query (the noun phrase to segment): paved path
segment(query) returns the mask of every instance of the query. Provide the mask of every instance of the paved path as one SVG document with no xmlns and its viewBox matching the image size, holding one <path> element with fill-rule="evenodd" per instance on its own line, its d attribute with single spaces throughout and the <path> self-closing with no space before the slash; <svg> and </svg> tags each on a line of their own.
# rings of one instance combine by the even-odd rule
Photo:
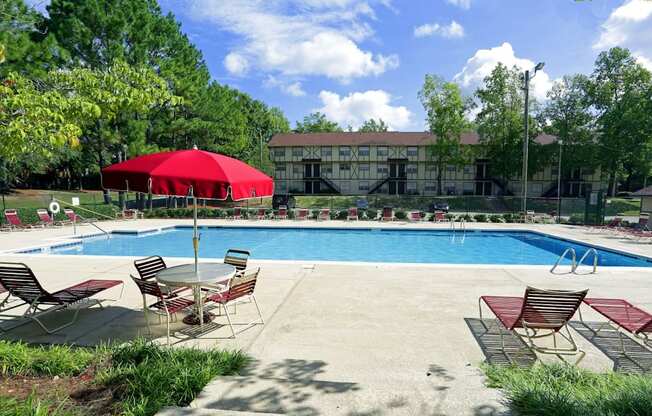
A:
<svg viewBox="0 0 652 416">
<path fill-rule="evenodd" d="M 494 415 L 506 413 L 499 392 L 485 387 L 478 365 L 487 358 L 496 361 L 506 358 L 491 350 L 496 341 L 496 334 L 485 334 L 478 318 L 477 297 L 483 294 L 521 295 L 526 285 L 550 288 L 589 289 L 592 296 L 623 297 L 652 311 L 652 272 L 645 270 L 601 269 L 596 276 L 552 276 L 545 267 L 491 266 L 486 267 L 323 264 L 259 262 L 262 269 L 257 295 L 267 323 L 244 332 L 235 340 L 228 339 L 228 328 L 222 328 L 199 340 L 181 341 L 176 345 L 191 345 L 203 348 L 216 346 L 246 350 L 255 360 L 242 376 L 214 380 L 192 404 L 193 408 L 305 415 Z M 55 336 L 40 335 L 34 325 L 27 325 L 10 333 L 11 338 L 37 342 L 70 342 L 89 345 L 108 340 L 123 341 L 145 333 L 140 295 L 128 276 L 135 271 L 129 258 L 0 255 L 2 261 L 26 261 L 48 289 L 61 288 L 86 278 L 118 278 L 127 281 L 123 299 L 104 310 L 94 309 L 82 311 L 78 324 Z M 637 364 L 623 361 L 609 351 L 609 343 L 593 339 L 580 327 L 573 333 L 588 355 L 583 365 L 599 370 L 615 368 L 635 368 Z M 569 238 L 581 238 L 594 243 L 652 256 L 652 245 L 640 245 L 599 234 L 586 235 L 578 228 L 552 225 L 536 226 L 530 227 Z M 38 244 L 46 239 L 60 237 L 71 231 L 59 229 L 0 235 L 0 250 Z M 107 229 L 160 227 L 184 221 L 146 220 L 105 224 Z M 255 308 L 242 305 L 236 316 L 242 322 L 255 317 Z M 155 336 L 164 338 L 164 325 L 155 329 Z M 188 260 L 170 259 L 171 266 Z M 325 226 L 343 226 L 341 222 L 332 221 Z M 417 227 L 446 227 L 418 223 Z M 218 221 L 201 221 L 206 224 L 225 224 Z M 267 222 L 271 225 L 288 225 L 280 222 Z M 587 313 L 589 319 L 597 320 L 597 316 Z M 51 321 L 60 320 L 62 316 L 52 316 Z M 363 222 L 350 226 L 370 226 Z M 496 227 L 483 223 L 482 228 Z"/>
</svg>

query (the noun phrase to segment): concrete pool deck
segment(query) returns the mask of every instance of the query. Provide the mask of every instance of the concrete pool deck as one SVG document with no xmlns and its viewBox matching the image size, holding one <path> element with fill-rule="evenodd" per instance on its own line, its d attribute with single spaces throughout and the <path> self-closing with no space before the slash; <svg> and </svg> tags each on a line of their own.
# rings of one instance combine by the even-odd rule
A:
<svg viewBox="0 0 652 416">
<path fill-rule="evenodd" d="M 526 284 L 544 288 L 589 289 L 592 297 L 622 297 L 652 312 L 652 269 L 599 268 L 596 275 L 553 275 L 543 266 L 471 266 L 281 262 L 250 262 L 262 266 L 260 282 L 255 291 L 267 323 L 244 332 L 235 340 L 225 338 L 231 333 L 224 326 L 202 338 L 177 343 L 184 346 L 237 348 L 245 350 L 255 360 L 244 375 L 214 380 L 194 402 L 192 408 L 307 415 L 496 415 L 506 413 L 499 391 L 484 387 L 479 364 L 487 358 L 498 361 L 502 358 L 492 350 L 497 335 L 480 333 L 476 299 L 483 294 L 522 295 Z M 101 310 L 95 308 L 81 311 L 78 323 L 54 336 L 42 335 L 34 324 L 25 325 L 3 336 L 33 342 L 67 342 L 90 345 L 109 340 L 122 341 L 146 334 L 140 294 L 128 276 L 135 271 L 130 257 L 104 257 L 0 254 L 0 261 L 22 261 L 31 266 L 47 290 L 61 288 L 88 278 L 122 279 L 126 282 L 123 298 Z M 551 225 L 469 224 L 468 229 L 528 229 L 651 257 L 652 245 L 624 241 L 605 234 L 587 234 L 579 227 Z M 652 363 L 649 352 L 641 352 L 639 364 L 616 357 L 610 349 L 612 339 L 593 339 L 582 327 L 574 325 L 573 335 L 587 354 L 581 366 L 598 370 L 645 367 Z M 239 221 L 201 220 L 200 225 L 313 226 L 448 228 L 442 224 L 423 223 L 415 224 L 356 222 Z M 40 245 L 71 234 L 71 227 L 0 234 L 0 251 Z M 135 220 L 100 224 L 108 230 L 153 228 L 192 223 L 185 220 Z M 236 317 L 247 322 L 255 315 L 254 307 L 240 306 Z M 154 327 L 156 336 L 164 338 L 164 325 Z M 184 259 L 169 259 L 169 265 L 188 262 Z M 587 311 L 587 320 L 601 320 Z M 60 320 L 61 316 L 50 316 L 48 323 Z M 182 410 L 173 408 L 167 414 L 178 414 Z M 216 323 L 224 325 L 224 318 L 218 317 Z"/>
</svg>

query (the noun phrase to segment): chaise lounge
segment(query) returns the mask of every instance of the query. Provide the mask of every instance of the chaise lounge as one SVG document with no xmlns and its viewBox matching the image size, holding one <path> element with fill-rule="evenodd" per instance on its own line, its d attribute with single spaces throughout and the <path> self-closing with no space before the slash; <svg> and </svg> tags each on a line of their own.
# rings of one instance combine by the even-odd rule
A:
<svg viewBox="0 0 652 416">
<path fill-rule="evenodd" d="M 106 280 L 90 279 L 65 289 L 54 292 L 48 292 L 43 288 L 30 268 L 22 263 L 13 263 L 1 262 L 0 267 L 0 283 L 12 296 L 22 300 L 29 305 L 24 314 L 18 318 L 24 318 L 34 321 L 48 334 L 54 333 L 75 323 L 82 305 L 92 303 L 101 307 L 103 301 L 117 299 L 90 299 L 94 295 L 119 285 L 123 285 L 123 280 Z M 57 311 L 67 309 L 76 305 L 76 310 L 72 320 L 55 328 L 50 329 L 39 319 L 45 315 Z M 19 324 L 2 331 L 9 330 L 21 325 Z"/>
<path fill-rule="evenodd" d="M 576 366 L 583 359 L 585 352 L 579 348 L 573 339 L 567 324 L 578 309 L 588 291 L 545 290 L 527 287 L 523 297 L 505 296 L 480 296 L 478 303 L 480 317 L 482 321 L 482 303 L 486 304 L 496 317 L 502 326 L 518 338 L 533 352 L 556 355 L 563 362 L 563 355 L 578 356 L 575 362 Z M 542 346 L 537 343 L 538 339 L 553 336 L 553 346 Z M 502 328 L 500 328 L 501 350 L 510 361 L 512 361 L 505 346 Z M 557 333 L 571 345 L 565 348 L 558 346 Z M 517 329 L 524 329 L 524 334 L 519 333 Z M 566 333 L 561 333 L 562 328 Z M 488 333 L 490 328 L 486 328 Z"/>
</svg>

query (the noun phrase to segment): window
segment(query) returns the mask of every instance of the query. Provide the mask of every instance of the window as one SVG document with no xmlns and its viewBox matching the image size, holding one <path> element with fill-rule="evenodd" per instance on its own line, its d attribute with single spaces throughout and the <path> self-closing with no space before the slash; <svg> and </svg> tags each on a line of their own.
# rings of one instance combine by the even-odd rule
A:
<svg viewBox="0 0 652 416">
<path fill-rule="evenodd" d="M 453 173 L 457 171 L 456 166 L 452 165 L 448 165 L 447 167 L 447 171 Z"/>
<path fill-rule="evenodd" d="M 299 165 L 293 165 L 292 168 L 292 172 L 295 177 L 297 176 L 301 176 L 302 172 L 301 166 Z"/>
<path fill-rule="evenodd" d="M 362 181 L 360 182 L 359 183 L 359 190 L 362 191 L 369 191 L 369 182 L 367 181 Z"/>
<path fill-rule="evenodd" d="M 463 173 L 469 175 L 467 174 L 472 174 L 472 167 L 470 166 L 464 166 L 463 171 Z"/>
<path fill-rule="evenodd" d="M 417 193 L 417 183 L 412 181 L 413 182 L 408 181 L 406 184 L 406 191 L 411 194 L 413 194 Z"/>
<path fill-rule="evenodd" d="M 368 172 L 370 171 L 370 167 L 368 163 L 363 163 L 359 164 L 359 171 L 362 172 Z"/>
<path fill-rule="evenodd" d="M 531 196 L 538 196 L 542 193 L 543 189 L 543 188 L 542 184 L 538 183 L 534 183 L 530 185 L 530 193 L 534 195 Z"/>
<path fill-rule="evenodd" d="M 377 155 L 380 156 L 384 156 L 384 157 L 388 156 L 388 148 L 385 146 L 379 146 L 377 149 Z"/>
<path fill-rule="evenodd" d="M 349 194 L 350 192 L 350 181 L 343 181 L 341 182 L 340 183 L 340 189 L 342 194 Z"/>
<path fill-rule="evenodd" d="M 424 188 L 426 192 L 433 192 L 433 193 L 437 191 L 437 186 L 436 184 L 431 182 L 432 183 L 426 183 L 425 188 Z"/>
<path fill-rule="evenodd" d="M 339 149 L 339 156 L 342 157 L 350 157 L 351 155 L 351 150 L 349 146 L 340 146 Z"/>
<path fill-rule="evenodd" d="M 472 182 L 464 182 L 463 187 L 463 194 L 466 195 L 473 195 L 475 190 L 474 183 Z"/>
<path fill-rule="evenodd" d="M 410 157 L 414 157 L 418 156 L 418 148 L 415 146 L 411 146 L 407 147 L 407 156 Z"/>
<path fill-rule="evenodd" d="M 341 172 L 349 172 L 351 169 L 351 165 L 348 163 L 341 163 L 339 166 L 340 173 Z"/>
<path fill-rule="evenodd" d="M 274 148 L 273 153 L 275 157 L 284 157 L 285 155 L 285 148 Z"/>
<path fill-rule="evenodd" d="M 332 167 L 331 165 L 321 165 L 321 171 L 322 175 L 332 175 L 333 172 Z"/>
<path fill-rule="evenodd" d="M 278 190 L 282 193 L 283 193 L 287 192 L 287 183 L 285 182 L 281 182 L 277 184 Z"/>
<path fill-rule="evenodd" d="M 456 193 L 456 189 L 455 184 L 451 183 L 446 183 L 444 187 L 445 193 L 448 195 L 455 195 Z"/>
<path fill-rule="evenodd" d="M 411 174 L 416 175 L 418 171 L 417 165 L 415 164 L 408 164 L 406 170 L 407 170 L 407 174 Z"/>
<path fill-rule="evenodd" d="M 286 166 L 283 164 L 277 164 L 275 168 L 275 174 L 277 177 L 281 177 L 285 176 L 286 170 Z"/>
<path fill-rule="evenodd" d="M 329 145 L 328 147 L 321 147 L 320 151 L 321 155 L 321 157 L 332 157 L 332 149 Z"/>
<path fill-rule="evenodd" d="M 359 146 L 358 151 L 358 155 L 361 157 L 368 157 L 369 155 L 369 146 Z"/>
<path fill-rule="evenodd" d="M 292 150 L 292 156 L 297 157 L 302 157 L 303 155 L 303 148 L 301 147 L 293 147 Z"/>
<path fill-rule="evenodd" d="M 383 175 L 387 175 L 389 172 L 388 165 L 386 164 L 378 164 L 377 171 L 378 174 Z"/>
<path fill-rule="evenodd" d="M 429 172 L 436 172 L 437 170 L 437 165 L 432 163 L 430 163 L 426 165 L 426 171 Z"/>
</svg>

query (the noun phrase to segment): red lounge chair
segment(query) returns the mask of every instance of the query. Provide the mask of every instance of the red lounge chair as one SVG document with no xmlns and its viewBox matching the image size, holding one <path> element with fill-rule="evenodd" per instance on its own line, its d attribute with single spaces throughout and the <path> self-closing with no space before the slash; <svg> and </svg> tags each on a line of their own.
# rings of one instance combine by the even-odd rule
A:
<svg viewBox="0 0 652 416">
<path fill-rule="evenodd" d="M 231 218 L 235 220 L 239 220 L 242 219 L 242 208 L 240 207 L 234 207 L 233 212 L 233 214 Z"/>
<path fill-rule="evenodd" d="M 11 229 L 18 229 L 23 230 L 37 228 L 33 225 L 29 224 L 24 224 L 19 217 L 16 209 L 6 209 L 4 212 L 5 218 Z"/>
<path fill-rule="evenodd" d="M 122 218 L 125 219 L 134 219 L 144 218 L 144 214 L 136 209 L 127 209 L 122 212 Z"/>
<path fill-rule="evenodd" d="M 330 209 L 326 208 L 324 208 L 319 210 L 318 219 L 321 220 L 330 220 Z"/>
<path fill-rule="evenodd" d="M 47 210 L 43 209 L 37 209 L 37 214 L 39 218 L 41 224 L 45 226 L 63 226 L 65 223 L 61 221 L 55 221 L 50 215 Z"/>
<path fill-rule="evenodd" d="M 347 220 L 356 220 L 356 222 L 359 218 L 358 215 L 358 211 L 357 207 L 352 207 L 348 209 L 347 218 Z"/>
<path fill-rule="evenodd" d="M 622 218 L 618 217 L 614 217 L 610 222 L 605 225 L 601 226 L 591 226 L 587 229 L 590 231 L 618 231 L 622 225 Z"/>
<path fill-rule="evenodd" d="M 307 209 L 301 208 L 297 210 L 296 219 L 297 220 L 307 220 L 309 215 L 309 210 Z"/>
<path fill-rule="evenodd" d="M 394 213 L 392 208 L 390 207 L 384 207 L 382 213 L 381 221 L 393 221 L 394 219 Z"/>
<path fill-rule="evenodd" d="M 96 222 L 98 220 L 94 218 L 84 218 L 79 215 L 74 211 L 71 209 L 66 209 L 68 208 L 64 209 L 64 213 L 71 223 L 74 223 L 79 225 L 82 224 L 88 224 L 92 222 Z"/>
<path fill-rule="evenodd" d="M 134 276 L 130 276 L 139 289 L 141 293 L 143 301 L 143 311 L 148 330 L 151 336 L 151 329 L 148 316 L 150 312 L 160 315 L 165 314 L 166 318 L 167 332 L 167 344 L 170 345 L 170 327 L 171 317 L 176 320 L 176 313 L 190 308 L 194 305 L 194 301 L 177 296 L 173 297 L 168 296 L 169 291 L 160 286 L 156 281 L 143 280 Z M 148 295 L 157 298 L 156 302 L 148 305 L 147 300 Z"/>
<path fill-rule="evenodd" d="M 617 326 L 621 349 L 622 355 L 627 355 L 625 348 L 622 331 L 618 330 L 621 329 L 630 333 L 640 340 L 648 347 L 652 347 L 652 340 L 648 334 L 652 334 L 652 314 L 641 309 L 622 299 L 598 298 L 586 298 L 583 302 L 609 320 L 593 332 L 597 334 L 601 330 L 612 322 Z M 584 324 L 584 320 L 580 312 L 580 319 Z"/>
<path fill-rule="evenodd" d="M 236 339 L 236 332 L 228 310 L 228 306 L 244 303 L 253 302 L 257 310 L 260 320 L 256 320 L 245 324 L 235 324 L 239 326 L 245 326 L 238 333 L 242 332 L 251 327 L 260 324 L 264 324 L 263 317 L 254 295 L 255 288 L 260 269 L 247 271 L 242 275 L 232 278 L 229 283 L 229 289 L 223 292 L 210 294 L 206 299 L 207 302 L 214 302 L 223 307 L 232 333 L 232 337 Z"/>
<path fill-rule="evenodd" d="M 482 303 L 484 302 L 504 327 L 526 344 L 532 352 L 555 355 L 562 360 L 564 355 L 578 355 L 575 365 L 579 363 L 586 353 L 578 347 L 573 339 L 567 324 L 578 309 L 588 290 L 579 291 L 545 290 L 527 287 L 524 297 L 498 296 L 481 296 L 478 302 L 480 317 L 482 321 Z M 553 347 L 536 345 L 536 339 L 553 336 Z M 557 333 L 569 343 L 570 347 L 565 348 L 557 346 Z M 500 328 L 501 348 L 507 358 L 512 361 L 505 347 L 502 328 Z M 523 329 L 526 334 L 520 334 L 516 329 Z M 561 332 L 561 328 L 565 329 L 566 334 Z"/>
<path fill-rule="evenodd" d="M 30 319 L 37 323 L 46 333 L 51 334 L 69 326 L 75 323 L 82 304 L 92 301 L 99 307 L 105 299 L 89 299 L 93 296 L 107 289 L 123 284 L 123 280 L 104 280 L 90 279 L 65 289 L 50 293 L 42 287 L 29 267 L 22 263 L 8 263 L 2 262 L 0 266 L 0 284 L 13 296 L 20 299 L 29 305 L 27 311 L 23 314 L 22 318 Z M 51 330 L 45 326 L 39 318 L 46 314 L 60 310 L 66 309 L 75 305 L 76 310 L 71 321 Z M 50 306 L 48 309 L 43 306 Z M 12 329 L 20 325 L 15 325 Z"/>
<path fill-rule="evenodd" d="M 445 213 L 443 212 L 435 212 L 434 215 L 434 222 L 445 222 L 446 220 Z"/>
<path fill-rule="evenodd" d="M 288 216 L 287 211 L 287 207 L 285 206 L 279 206 L 277 213 L 275 214 L 275 218 L 278 219 L 287 219 Z"/>
<path fill-rule="evenodd" d="M 416 222 L 418 221 L 422 221 L 423 219 L 421 211 L 411 211 L 409 214 L 409 220 L 412 221 Z"/>
<path fill-rule="evenodd" d="M 256 219 L 261 220 L 267 219 L 266 218 L 266 209 L 264 208 L 258 208 Z"/>
</svg>

